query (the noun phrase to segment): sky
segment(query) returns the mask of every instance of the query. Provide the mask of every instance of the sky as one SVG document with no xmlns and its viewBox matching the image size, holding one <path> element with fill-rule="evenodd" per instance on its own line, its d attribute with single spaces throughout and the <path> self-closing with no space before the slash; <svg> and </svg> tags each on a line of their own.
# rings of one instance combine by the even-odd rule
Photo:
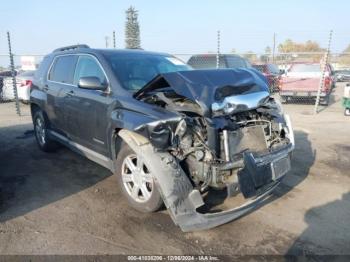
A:
<svg viewBox="0 0 350 262">
<path fill-rule="evenodd" d="M 105 36 L 112 38 L 112 31 L 116 31 L 116 40 L 117 48 L 124 48 L 125 10 L 132 4 L 139 12 L 139 18 L 142 48 L 146 50 L 166 52 L 173 54 L 215 52 L 217 48 L 217 30 L 221 31 L 221 53 L 229 52 L 233 49 L 240 53 L 250 51 L 259 53 L 263 52 L 266 46 L 273 46 L 273 34 L 276 33 L 276 46 L 288 38 L 300 43 L 310 39 L 318 42 L 322 46 L 326 48 L 330 29 L 334 31 L 331 47 L 332 52 L 342 52 L 350 42 L 350 29 L 348 19 L 348 15 L 350 8 L 350 1 L 332 0 L 334 1 L 270 0 L 261 1 L 255 0 L 244 1 L 236 0 L 186 0 L 167 1 L 145 0 L 100 0 L 96 1 L 64 0 L 57 1 L 49 0 L 28 0 L 16 1 L 4 0 L 0 6 L 0 54 L 8 54 L 6 35 L 6 31 L 10 30 L 13 46 L 13 54 L 47 54 L 57 47 L 79 43 L 84 43 L 96 48 L 105 48 Z"/>
</svg>

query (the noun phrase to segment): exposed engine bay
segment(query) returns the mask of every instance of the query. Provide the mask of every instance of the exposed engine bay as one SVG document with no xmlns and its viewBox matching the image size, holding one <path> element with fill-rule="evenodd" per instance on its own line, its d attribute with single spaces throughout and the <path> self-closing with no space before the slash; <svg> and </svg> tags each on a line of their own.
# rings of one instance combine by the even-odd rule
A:
<svg viewBox="0 0 350 262">
<path fill-rule="evenodd" d="M 253 70 L 200 70 L 185 72 L 170 73 L 156 78 L 135 94 L 135 98 L 141 101 L 155 106 L 166 111 L 176 113 L 177 117 L 165 120 L 158 120 L 141 126 L 136 131 L 148 138 L 156 152 L 167 152 L 177 161 L 173 172 L 180 168 L 187 177 L 193 189 L 186 193 L 198 191 L 201 195 L 212 189 L 226 189 L 228 197 L 242 193 L 245 198 L 256 198 L 277 183 L 290 169 L 290 161 L 291 153 L 294 147 L 294 136 L 289 117 L 283 113 L 280 103 L 270 96 L 267 85 L 262 77 Z M 230 219 L 221 217 L 222 222 L 212 221 L 198 227 L 208 227 L 209 223 L 218 224 Z M 182 222 L 188 224 L 184 228 L 193 228 L 186 222 Z"/>
<path fill-rule="evenodd" d="M 162 122 L 151 131 L 150 139 L 159 150 L 167 150 L 178 160 L 180 165 L 188 175 L 194 187 L 203 193 L 210 188 L 229 188 L 231 194 L 243 187 L 239 185 L 240 170 L 244 167 L 244 154 L 248 152 L 259 155 L 267 155 L 290 144 L 290 131 L 282 112 L 281 105 L 265 91 L 255 83 L 237 87 L 228 85 L 216 89 L 214 96 L 219 98 L 208 108 L 171 89 L 154 90 L 147 95 L 143 95 L 142 101 L 156 105 L 170 111 L 181 113 L 181 120 L 176 123 L 171 123 L 168 127 Z M 244 192 L 247 197 L 251 196 L 255 192 Z"/>
</svg>

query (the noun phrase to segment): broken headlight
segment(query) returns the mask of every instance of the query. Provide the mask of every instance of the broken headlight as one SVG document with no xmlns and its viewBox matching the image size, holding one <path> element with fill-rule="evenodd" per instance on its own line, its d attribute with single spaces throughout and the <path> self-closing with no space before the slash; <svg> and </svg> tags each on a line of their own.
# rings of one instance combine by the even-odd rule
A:
<svg viewBox="0 0 350 262">
<path fill-rule="evenodd" d="M 163 150 L 169 147 L 171 139 L 171 131 L 167 125 L 162 123 L 161 123 L 156 126 L 155 126 L 150 135 L 150 140 L 153 145 L 157 148 Z"/>
<path fill-rule="evenodd" d="M 175 135 L 180 136 L 178 137 L 183 137 L 185 135 L 187 128 L 187 124 L 185 120 L 186 119 L 182 119 L 178 124 L 175 131 Z"/>
</svg>

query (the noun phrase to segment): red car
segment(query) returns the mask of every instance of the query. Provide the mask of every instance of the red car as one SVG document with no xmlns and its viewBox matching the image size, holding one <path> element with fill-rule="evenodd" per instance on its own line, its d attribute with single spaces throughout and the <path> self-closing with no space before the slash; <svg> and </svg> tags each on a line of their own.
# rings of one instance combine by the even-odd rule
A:
<svg viewBox="0 0 350 262">
<path fill-rule="evenodd" d="M 280 94 L 282 102 L 286 102 L 294 98 L 307 98 L 314 99 L 316 98 L 322 75 L 321 66 L 319 63 L 301 63 L 299 64 L 293 64 L 286 72 L 282 77 L 280 89 Z M 320 104 L 328 105 L 330 96 L 331 90 L 334 85 L 332 77 L 332 69 L 331 65 L 327 64 L 326 67 L 326 71 L 323 85 L 320 96 Z"/>
<path fill-rule="evenodd" d="M 281 72 L 277 66 L 273 64 L 254 64 L 253 67 L 262 73 L 267 79 L 271 93 L 278 92 L 280 88 Z"/>
</svg>

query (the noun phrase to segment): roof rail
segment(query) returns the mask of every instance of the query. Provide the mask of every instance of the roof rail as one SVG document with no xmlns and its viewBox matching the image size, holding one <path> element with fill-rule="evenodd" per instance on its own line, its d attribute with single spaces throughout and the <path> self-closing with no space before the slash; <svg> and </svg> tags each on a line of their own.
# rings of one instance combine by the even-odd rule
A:
<svg viewBox="0 0 350 262">
<path fill-rule="evenodd" d="M 79 45 L 75 45 L 67 46 L 55 49 L 53 52 L 58 52 L 70 50 L 74 49 L 85 48 L 91 48 L 88 45 L 84 44 L 77 44 Z"/>
</svg>

